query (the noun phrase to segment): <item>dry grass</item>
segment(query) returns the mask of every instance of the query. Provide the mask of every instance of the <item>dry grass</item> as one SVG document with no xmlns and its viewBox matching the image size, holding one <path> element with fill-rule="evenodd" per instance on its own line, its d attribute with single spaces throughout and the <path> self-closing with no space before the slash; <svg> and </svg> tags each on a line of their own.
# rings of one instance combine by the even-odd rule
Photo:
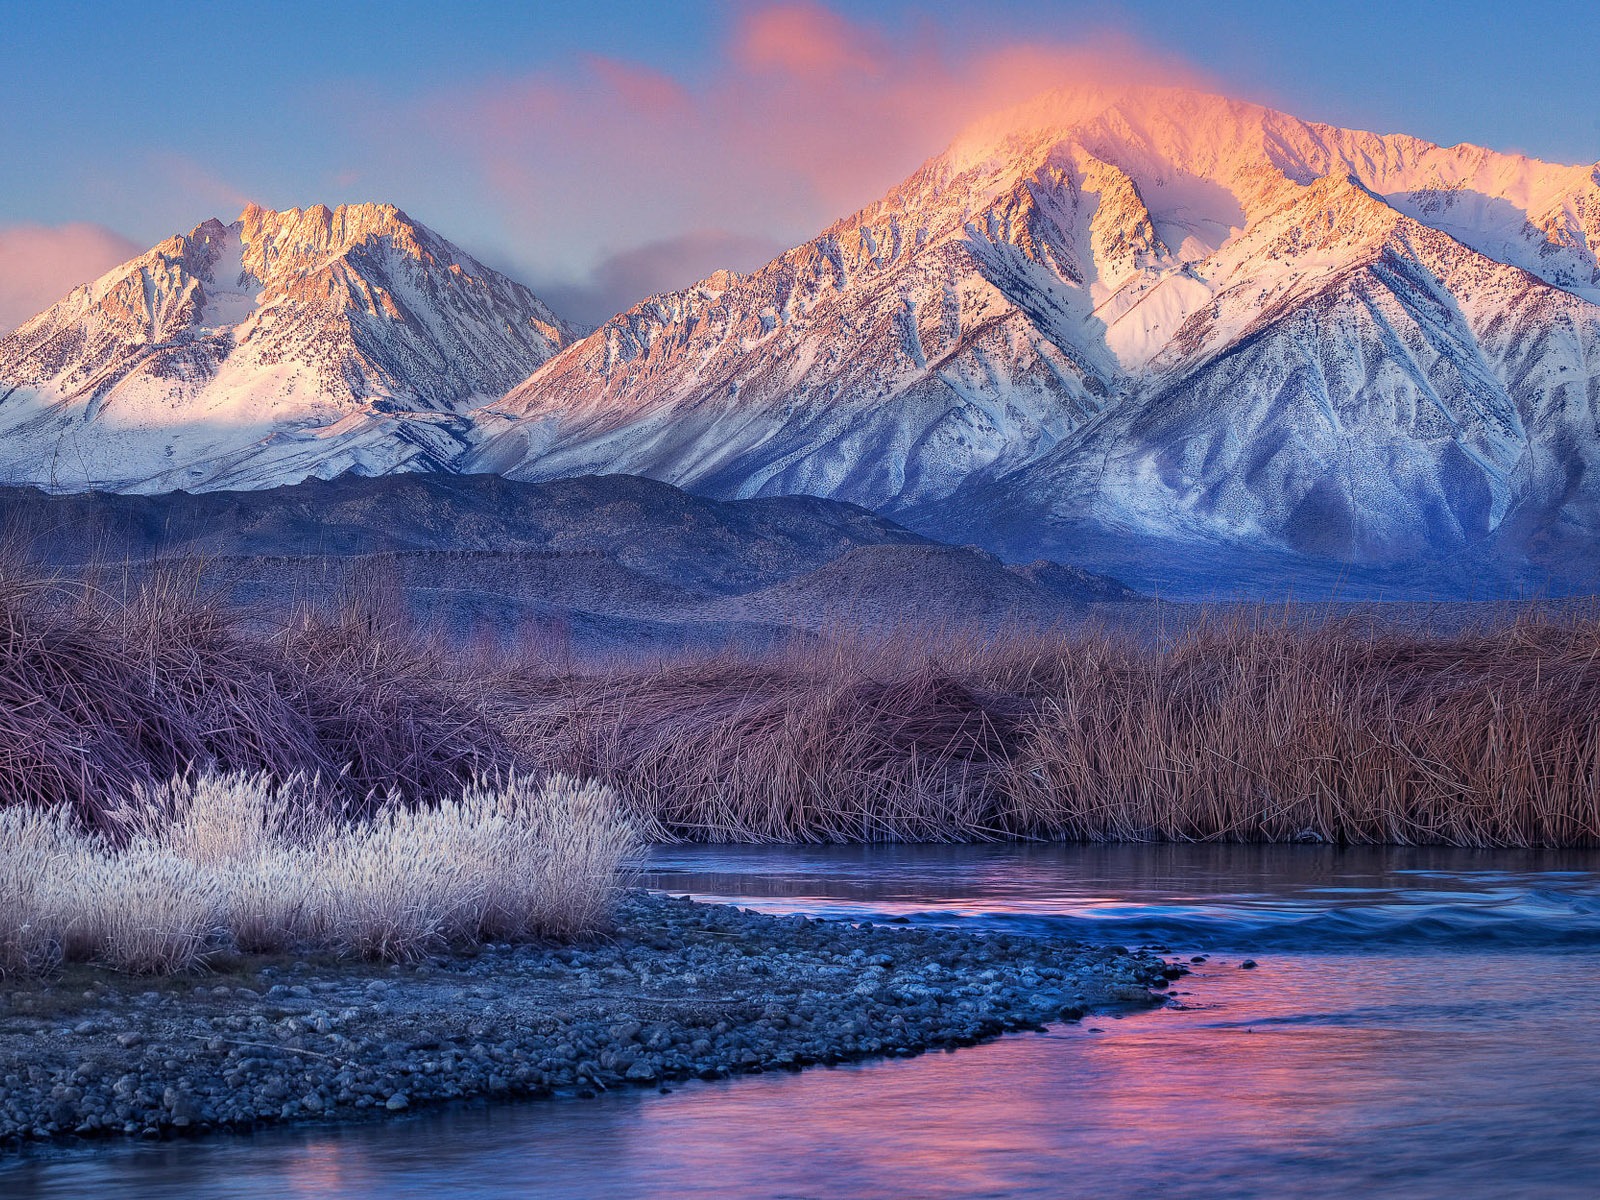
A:
<svg viewBox="0 0 1600 1200">
<path fill-rule="evenodd" d="M 1107 633 L 853 642 L 762 659 L 714 658 L 650 668 L 510 679 L 510 721 L 526 757 L 542 768 L 602 779 L 633 800 L 642 817 L 677 837 L 714 841 L 966 840 L 1020 837 L 1077 840 L 1285 840 L 1485 846 L 1591 845 L 1600 843 L 1600 619 L 1536 615 L 1490 630 L 1435 637 L 1352 618 L 1307 625 L 1254 614 L 1203 621 L 1167 644 Z"/>
<path fill-rule="evenodd" d="M 432 804 L 487 774 L 565 775 L 611 787 L 650 836 L 711 841 L 941 841 L 1016 837 L 1109 840 L 1290 840 L 1528 846 L 1600 844 L 1600 616 L 1568 609 L 1445 635 L 1363 619 L 1237 613 L 1195 622 L 1170 639 L 1108 632 L 1022 633 L 1006 638 L 841 635 L 769 653 L 705 655 L 585 668 L 541 653 L 465 652 L 428 641 L 384 615 L 382 595 L 361 597 L 342 615 L 269 629 L 168 577 L 133 592 L 40 579 L 0 562 L 0 802 L 66 810 L 119 843 L 132 836 L 115 798 L 156 794 L 161 781 L 214 770 L 250 773 L 312 795 L 314 812 L 372 818 L 371 838 L 404 836 L 386 797 Z M 274 916 L 254 938 L 269 941 L 284 924 Z"/>
<path fill-rule="evenodd" d="M 483 699 L 450 671 L 448 651 L 355 611 L 333 621 L 308 617 L 271 636 L 204 595 L 193 578 L 162 576 L 128 593 L 102 584 L 46 578 L 0 555 L 0 802 L 69 807 L 87 827 L 105 828 L 108 803 L 181 774 L 206 768 L 318 779 L 329 801 L 355 806 L 395 790 L 407 796 L 434 796 L 515 764 L 510 748 L 483 709 Z"/>
<path fill-rule="evenodd" d="M 799 649 L 768 659 L 725 657 L 681 662 L 635 673 L 623 669 L 551 680 L 512 681 L 508 720 L 518 742 L 537 763 L 610 782 L 638 805 L 644 818 L 672 836 L 711 841 L 815 841 L 946 840 L 1005 834 L 988 822 L 999 801 L 1008 750 L 1022 712 L 1014 698 L 931 663 L 897 663 L 878 648 Z"/>
<path fill-rule="evenodd" d="M 65 810 L 11 809 L 0 813 L 0 973 L 34 973 L 64 963 L 89 962 L 132 973 L 167 974 L 194 969 L 219 952 L 325 951 L 396 962 L 486 941 L 573 937 L 604 927 L 622 871 L 638 837 L 612 796 L 598 785 L 557 778 L 539 782 L 516 776 L 477 784 L 436 805 L 386 807 L 375 815 L 351 821 L 329 815 L 295 782 L 275 785 L 265 777 L 207 775 L 146 793 L 121 810 L 126 840 L 76 829 Z"/>
<path fill-rule="evenodd" d="M 1595 844 L 1600 825 L 1600 622 L 1533 618 L 1495 631 L 1434 639 L 1335 622 L 1311 629 L 1234 623 L 1202 627 L 1161 655 L 1109 648 L 1069 661 L 1030 719 L 1013 761 L 1014 822 L 1056 836 L 1102 840 L 1167 839 L 1287 840 L 1306 835 L 1337 842 L 1524 846 Z"/>
</svg>

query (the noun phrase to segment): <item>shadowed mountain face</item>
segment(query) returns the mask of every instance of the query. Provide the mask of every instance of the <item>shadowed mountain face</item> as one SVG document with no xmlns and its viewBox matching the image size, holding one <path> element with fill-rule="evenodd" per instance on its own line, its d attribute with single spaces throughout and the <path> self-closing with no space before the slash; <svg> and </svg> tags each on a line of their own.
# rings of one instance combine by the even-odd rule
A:
<svg viewBox="0 0 1600 1200">
<path fill-rule="evenodd" d="M 533 485 L 494 476 L 409 475 L 312 481 L 279 489 L 153 496 L 98 493 L 53 496 L 32 489 L 0 488 L 7 543 L 34 558 L 75 571 L 92 564 L 113 573 L 126 561 L 142 573 L 156 557 L 186 566 L 236 601 L 280 611 L 296 603 L 335 604 L 352 597 L 398 601 L 418 619 L 454 632 L 569 637 L 581 649 L 664 649 L 738 641 L 759 643 L 837 625 L 993 628 L 1011 621 L 1047 626 L 1079 620 L 1092 605 L 1138 599 L 1117 581 L 1052 563 L 1010 567 L 981 549 L 941 545 L 857 506 L 808 496 L 717 502 L 638 476 L 583 477 Z"/>
<path fill-rule="evenodd" d="M 486 476 L 414 475 L 371 478 L 347 477 L 268 490 L 144 496 L 97 493 L 51 496 L 32 489 L 3 489 L 6 531 L 49 562 L 76 563 L 95 559 L 244 555 L 349 557 L 390 551 L 589 552 L 699 589 L 730 592 L 811 570 L 861 545 L 929 543 L 918 535 L 854 505 L 803 497 L 727 503 L 697 497 L 656 481 L 626 476 L 588 477 L 533 484 Z"/>
</svg>

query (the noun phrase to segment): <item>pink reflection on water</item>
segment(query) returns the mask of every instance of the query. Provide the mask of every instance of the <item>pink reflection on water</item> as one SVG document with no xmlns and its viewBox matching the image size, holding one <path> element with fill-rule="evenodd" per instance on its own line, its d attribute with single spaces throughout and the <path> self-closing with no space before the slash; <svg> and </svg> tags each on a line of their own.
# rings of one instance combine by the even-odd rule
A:
<svg viewBox="0 0 1600 1200">
<path fill-rule="evenodd" d="M 1591 1113 L 1600 1064 L 1581 1014 L 1532 1014 L 1551 1023 L 1552 1047 L 1544 1057 L 1526 1054 L 1527 965 L 1512 958 L 1480 965 L 1477 981 L 1461 990 L 1438 978 L 1439 960 L 1397 957 L 1323 959 L 1285 957 L 1242 972 L 1236 959 L 1214 960 L 1180 988 L 1185 1009 L 1089 1020 L 1042 1035 L 1026 1035 L 952 1054 L 687 1086 L 669 1098 L 630 1092 L 589 1101 L 459 1111 L 400 1129 L 336 1132 L 276 1156 L 272 1169 L 289 1195 L 333 1196 L 381 1187 L 388 1196 L 424 1195 L 431 1186 L 471 1195 L 782 1197 L 1147 1196 L 1154 1188 L 1205 1196 L 1585 1194 L 1575 1182 L 1600 1165 Z M 1541 989 L 1580 988 L 1594 965 L 1586 958 L 1547 960 Z M 1546 1114 L 1539 1130 L 1529 1129 L 1532 1110 Z"/>
</svg>

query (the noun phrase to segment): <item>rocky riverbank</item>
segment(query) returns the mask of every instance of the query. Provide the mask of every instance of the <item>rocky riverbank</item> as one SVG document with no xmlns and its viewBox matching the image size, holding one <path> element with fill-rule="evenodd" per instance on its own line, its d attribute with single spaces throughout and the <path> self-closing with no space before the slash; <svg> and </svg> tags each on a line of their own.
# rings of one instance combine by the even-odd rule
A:
<svg viewBox="0 0 1600 1200">
<path fill-rule="evenodd" d="M 1181 971 L 1151 954 L 1016 936 L 776 917 L 632 892 L 619 906 L 617 930 L 603 943 L 565 947 L 490 946 L 475 956 L 400 968 L 326 961 L 222 962 L 210 976 L 154 981 L 75 967 L 56 980 L 12 982 L 0 994 L 0 1145 L 75 1137 L 140 1136 L 380 1114 L 470 1096 L 582 1095 L 623 1086 L 668 1087 L 670 1082 L 948 1048 L 1110 1007 L 1145 1005 Z"/>
</svg>

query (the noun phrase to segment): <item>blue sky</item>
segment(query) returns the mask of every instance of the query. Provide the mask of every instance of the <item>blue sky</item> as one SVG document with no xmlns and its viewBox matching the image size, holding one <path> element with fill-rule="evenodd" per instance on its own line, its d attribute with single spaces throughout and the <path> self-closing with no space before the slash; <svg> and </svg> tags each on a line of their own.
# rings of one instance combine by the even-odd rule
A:
<svg viewBox="0 0 1600 1200">
<path fill-rule="evenodd" d="M 690 3 L 486 4 L 289 2 L 264 5 L 6 3 L 0 12 L 0 277 L 6 273 L 6 233 L 62 236 L 58 226 L 94 231 L 104 245 L 146 245 L 214 214 L 229 220 L 247 198 L 274 207 L 371 199 L 392 201 L 465 247 L 593 317 L 630 289 L 684 283 L 723 262 L 745 268 L 873 196 L 939 147 L 940 120 L 880 119 L 878 92 L 902 101 L 933 64 L 959 74 L 1015 47 L 1103 45 L 1211 80 L 1221 89 L 1314 119 L 1453 142 L 1467 140 L 1562 161 L 1600 160 L 1600 5 L 1577 3 L 1314 3 L 1032 0 L 873 2 L 796 9 L 831 30 L 832 45 L 861 47 L 861 88 L 817 110 L 814 133 L 792 119 L 817 100 L 750 46 L 752 22 L 784 6 L 705 0 Z M 683 105 L 682 142 L 639 130 L 671 105 Z M 751 130 L 766 127 L 780 153 L 751 155 Z M 11 262 L 16 279 L 35 268 Z"/>
</svg>

